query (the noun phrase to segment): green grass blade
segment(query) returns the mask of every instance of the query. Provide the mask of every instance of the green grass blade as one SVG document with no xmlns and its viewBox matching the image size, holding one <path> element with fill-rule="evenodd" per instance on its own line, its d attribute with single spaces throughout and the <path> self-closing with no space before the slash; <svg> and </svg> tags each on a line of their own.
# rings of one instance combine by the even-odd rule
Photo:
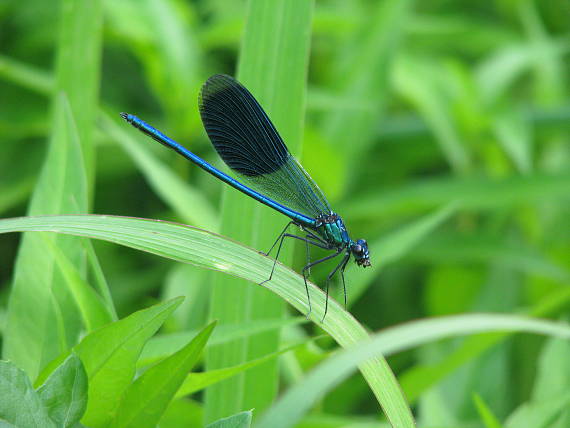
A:
<svg viewBox="0 0 570 428">
<path fill-rule="evenodd" d="M 52 241 L 52 237 L 40 235 L 52 253 L 57 266 L 66 282 L 69 292 L 81 314 L 83 324 L 87 332 L 89 332 L 110 322 L 113 320 L 113 315 L 97 293 L 93 290 L 87 282 L 83 280 L 80 273 L 65 255 Z"/>
<path fill-rule="evenodd" d="M 237 77 L 254 95 L 267 112 L 292 153 L 300 154 L 303 129 L 305 92 L 313 1 L 307 0 L 277 0 L 269 2 L 261 0 L 249 0 L 247 18 L 240 52 Z M 267 407 L 277 393 L 279 375 L 276 361 L 270 361 L 264 365 L 206 390 L 205 421 L 209 422 L 248 408 L 255 408 L 259 411 Z M 280 215 L 226 186 L 223 191 L 222 233 L 261 249 L 269 249 L 286 222 Z M 220 324 L 242 322 L 246 320 L 283 318 L 284 308 L 283 302 L 261 289 L 243 287 L 243 281 L 227 278 L 216 278 L 216 284 L 212 291 L 210 317 L 220 320 Z M 243 340 L 210 349 L 207 355 L 207 369 L 214 369 L 235 365 L 277 350 L 279 345 L 279 331 L 271 331 Z M 290 251 L 286 248 L 282 255 L 281 261 L 287 261 Z"/>
<path fill-rule="evenodd" d="M 305 380 L 292 387 L 264 416 L 255 428 L 284 428 L 294 426 L 315 401 L 352 373 L 358 365 L 377 354 L 388 355 L 441 339 L 475 333 L 509 330 L 556 336 L 555 337 L 570 339 L 570 325 L 516 316 L 488 314 L 452 316 L 421 320 L 390 328 L 373 336 L 370 340 L 354 346 L 328 359 L 306 376 Z"/>
<path fill-rule="evenodd" d="M 394 56 L 409 19 L 414 0 L 390 0 L 379 2 L 360 16 L 360 22 L 351 41 L 343 46 L 345 51 L 338 55 L 339 63 L 333 77 L 335 83 L 339 81 L 341 97 L 347 100 L 355 101 L 360 105 L 365 100 L 373 99 L 372 108 L 367 110 L 351 111 L 340 109 L 331 112 L 326 118 L 323 126 L 325 138 L 334 144 L 335 149 L 347 154 L 350 165 L 364 153 L 372 140 L 376 123 L 387 100 L 389 78 Z"/>
<path fill-rule="evenodd" d="M 253 321 L 232 325 L 221 326 L 216 329 L 209 341 L 209 346 L 223 344 L 238 339 L 247 338 L 253 335 L 272 330 L 278 330 L 284 327 L 307 321 L 305 318 L 300 317 L 298 318 L 281 319 L 273 320 Z M 177 351 L 194 336 L 199 332 L 197 331 L 185 331 L 177 333 L 158 335 L 150 340 L 145 347 L 138 363 L 139 367 L 151 364 Z"/>
<path fill-rule="evenodd" d="M 415 402 L 421 395 L 425 391 L 468 362 L 474 359 L 492 347 L 510 337 L 511 333 L 495 333 L 482 336 L 475 336 L 467 338 L 464 342 L 439 362 L 430 364 L 418 364 L 400 375 L 400 383 L 410 401 Z M 542 317 L 560 310 L 568 305 L 570 301 L 570 290 L 567 286 L 542 297 L 527 313 L 534 317 Z"/>
<path fill-rule="evenodd" d="M 89 188 L 94 170 L 93 166 L 92 133 L 97 105 L 101 32 L 101 12 L 99 0 L 84 2 L 65 0 L 61 3 L 61 25 L 57 49 L 56 82 L 53 103 L 52 131 L 47 158 L 30 203 L 28 214 L 78 213 L 87 211 Z M 21 365 L 33 379 L 45 364 L 55 357 L 77 338 L 80 325 L 77 312 L 65 289 L 64 280 L 54 267 L 54 261 L 48 249 L 36 237 L 25 237 L 20 247 L 9 304 L 3 355 Z M 81 271 L 85 268 L 85 261 L 79 240 L 57 238 L 55 244 L 61 247 L 67 258 Z M 42 90 L 48 80 L 38 80 L 36 74 L 35 87 Z"/>
<path fill-rule="evenodd" d="M 200 356 L 216 324 L 215 320 L 206 327 L 191 341 L 179 351 L 165 359 L 142 374 L 126 391 L 122 399 L 115 418 L 109 427 L 116 428 L 125 428 L 129 427 L 152 428 L 157 425 L 167 406 Z"/>
<path fill-rule="evenodd" d="M 118 143 L 133 160 L 144 175 L 158 196 L 169 206 L 173 209 L 180 219 L 191 224 L 195 224 L 210 230 L 218 230 L 219 226 L 218 214 L 201 192 L 194 190 L 167 167 L 157 160 L 146 147 L 150 144 L 147 140 L 139 144 L 133 135 L 145 140 L 140 135 L 125 125 L 124 121 L 115 120 L 101 108 L 98 113 L 102 130 L 111 138 Z M 43 94 L 48 95 L 54 91 L 55 84 L 48 76 L 34 68 L 7 58 L 0 57 L 0 74 L 6 74 L 8 78 Z M 23 189 L 15 188 L 9 188 L 10 194 L 0 201 L 0 212 L 2 212 L 4 204 L 8 206 L 12 205 L 21 198 L 21 194 L 27 190 L 29 183 L 22 183 Z M 20 70 L 24 70 L 21 75 L 17 74 Z M 12 75 L 17 75 L 18 79 L 12 78 Z"/>
<path fill-rule="evenodd" d="M 90 240 L 84 240 L 83 243 L 85 247 L 88 260 L 93 273 L 95 286 L 104 302 L 104 304 L 111 315 L 113 321 L 116 321 L 118 318 L 108 284 L 97 256 Z"/>
<path fill-rule="evenodd" d="M 8 306 L 7 324 L 5 329 L 3 355 L 25 369 L 31 378 L 35 378 L 43 366 L 65 350 L 67 341 L 77 338 L 80 325 L 77 310 L 68 292 L 65 280 L 57 270 L 50 248 L 39 235 L 25 235 L 21 243 L 16 264 L 13 286 Z M 82 155 L 72 114 L 64 96 L 58 96 L 56 100 L 52 136 L 48 153 L 40 178 L 36 185 L 29 209 L 30 214 L 48 214 L 85 212 L 87 208 L 85 180 Z M 80 269 L 84 265 L 80 241 L 69 237 L 57 237 L 54 242 L 72 263 Z M 62 322 L 57 323 L 58 313 L 63 313 L 63 331 L 54 329 L 55 324 L 62 326 Z"/>
<path fill-rule="evenodd" d="M 342 206 L 342 212 L 356 219 L 376 219 L 378 215 L 394 215 L 437 207 L 450 203 L 457 203 L 460 209 L 489 210 L 499 207 L 509 207 L 516 204 L 527 203 L 534 203 L 547 200 L 566 200 L 568 196 L 568 184 L 570 177 L 568 172 L 563 171 L 555 174 L 533 174 L 521 176 L 512 176 L 500 179 L 495 179 L 480 177 L 460 179 L 449 177 L 420 181 L 396 190 L 374 193 Z"/>
<path fill-rule="evenodd" d="M 94 180 L 94 164 L 93 131 L 98 105 L 102 32 L 102 11 L 101 0 L 79 2 L 72 0 L 63 0 L 61 6 L 62 18 L 56 68 L 56 89 L 66 91 L 77 126 L 79 138 L 84 153 L 88 184 L 90 189 Z"/>
<path fill-rule="evenodd" d="M 486 428 L 504 428 L 499 421 L 485 402 L 479 394 L 474 394 L 474 402 L 477 410 Z"/>
<path fill-rule="evenodd" d="M 90 216 L 59 216 L 11 219 L 0 220 L 0 233 L 20 231 L 52 231 L 106 240 L 172 259 L 219 271 L 257 283 L 264 280 L 273 263 L 271 259 L 254 250 L 206 231 L 178 224 L 150 220 L 118 217 L 88 215 Z M 394 376 L 385 360 L 380 357 L 376 357 L 361 364 L 360 369 L 390 421 L 396 426 L 409 427 L 414 426 L 412 416 Z M 347 347 L 368 337 L 365 329 L 334 300 L 330 300 L 325 324 L 319 325 L 343 347 Z M 308 310 L 303 278 L 290 269 L 278 264 L 272 281 L 263 285 L 292 305 L 304 315 Z M 319 288 L 309 283 L 313 310 L 310 319 L 319 323 L 324 312 L 325 295 Z"/>
<path fill-rule="evenodd" d="M 493 126 L 493 130 L 499 143 L 505 152 L 509 157 L 520 173 L 530 173 L 533 168 L 532 162 L 533 156 L 533 141 L 532 130 L 528 122 L 523 116 L 521 112 L 514 111 L 500 112 L 494 120 Z"/>
<path fill-rule="evenodd" d="M 268 361 L 272 360 L 285 353 L 295 349 L 302 345 L 302 344 L 288 347 L 256 359 L 240 364 L 236 366 L 196 373 L 190 373 L 176 394 L 177 397 L 181 397 L 192 394 L 224 380 L 230 378 L 260 365 Z"/>
<path fill-rule="evenodd" d="M 43 94 L 49 94 L 52 92 L 55 85 L 52 76 L 35 68 L 5 56 L 0 56 L 0 75 L 12 82 Z"/>
</svg>

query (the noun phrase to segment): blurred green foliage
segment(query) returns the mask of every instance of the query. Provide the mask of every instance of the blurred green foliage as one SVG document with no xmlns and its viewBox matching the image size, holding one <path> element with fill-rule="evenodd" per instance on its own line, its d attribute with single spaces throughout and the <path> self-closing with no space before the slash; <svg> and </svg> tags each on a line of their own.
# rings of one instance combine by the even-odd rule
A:
<svg viewBox="0 0 570 428">
<path fill-rule="evenodd" d="M 356 285 L 349 311 L 372 331 L 412 319 L 468 312 L 522 313 L 566 321 L 570 306 L 570 94 L 569 84 L 570 6 L 561 0 L 499 0 L 484 2 L 429 0 L 418 2 L 317 0 L 313 10 L 303 142 L 299 158 L 347 224 L 353 237 L 362 237 L 390 253 L 373 252 L 374 271 L 365 275 L 351 266 L 347 272 L 348 293 Z M 211 73 L 236 74 L 247 10 L 245 1 L 122 0 L 102 2 L 102 39 L 95 24 L 89 51 L 98 53 L 98 61 L 79 49 L 62 58 L 62 14 L 60 2 L 4 0 L 0 6 L 0 217 L 15 217 L 30 214 L 29 203 L 47 154 L 46 141 L 58 137 L 52 127 L 54 107 L 49 96 L 55 88 L 67 91 L 76 119 L 86 161 L 89 212 L 174 220 L 220 231 L 222 184 L 174 154 L 141 138 L 138 142 L 115 121 L 118 111 L 134 112 L 219 167 L 220 163 L 202 129 L 196 102 L 200 86 Z M 560 340 L 504 335 L 477 336 L 435 343 L 393 356 L 388 360 L 412 405 L 420 426 L 456 427 L 519 426 L 521 420 L 543 421 L 540 426 L 562 428 L 570 425 L 570 412 L 561 405 L 547 414 L 543 404 L 570 388 L 569 344 Z M 215 275 L 112 244 L 93 242 L 120 317 L 172 296 L 189 296 L 163 329 L 167 334 L 203 327 L 208 319 L 210 285 Z M 367 426 L 377 418 L 377 404 L 359 373 L 330 392 L 301 426 L 306 427 Z M 330 342 L 317 342 L 282 358 L 278 377 L 286 388 L 320 360 L 332 347 Z M 5 319 L 20 238 L 15 234 L 0 237 L 0 319 Z M 201 396 L 170 406 L 163 426 L 176 426 L 178 413 L 202 414 Z M 284 327 L 279 343 L 285 345 L 319 333 L 317 327 Z M 294 257 L 297 269 L 304 263 L 304 247 L 298 247 Z M 313 271 L 315 283 L 322 283 L 327 271 L 325 267 Z M 268 83 L 276 88 L 287 84 L 286 77 Z M 74 74 L 63 73 L 67 63 L 75 63 Z M 83 17 L 90 25 L 96 14 Z"/>
</svg>

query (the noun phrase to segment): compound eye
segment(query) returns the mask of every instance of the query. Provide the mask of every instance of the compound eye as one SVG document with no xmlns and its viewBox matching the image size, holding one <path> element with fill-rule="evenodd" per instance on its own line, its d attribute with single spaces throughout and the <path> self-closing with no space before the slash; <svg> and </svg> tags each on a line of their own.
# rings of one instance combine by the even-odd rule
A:
<svg viewBox="0 0 570 428">
<path fill-rule="evenodd" d="M 353 249 L 354 252 L 358 254 L 362 253 L 363 249 L 361 245 L 360 244 L 356 244 Z"/>
</svg>

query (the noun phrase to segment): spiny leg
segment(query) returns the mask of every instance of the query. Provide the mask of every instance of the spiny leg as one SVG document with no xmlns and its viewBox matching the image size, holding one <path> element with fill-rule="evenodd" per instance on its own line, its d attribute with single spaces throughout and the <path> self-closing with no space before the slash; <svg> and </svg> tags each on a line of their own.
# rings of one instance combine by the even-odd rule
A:
<svg viewBox="0 0 570 428">
<path fill-rule="evenodd" d="M 302 271 L 307 295 L 309 310 L 306 316 L 308 319 L 312 309 L 307 281 L 307 271 L 312 267 L 318 264 L 331 259 L 337 256 L 344 249 L 341 247 L 335 251 L 335 253 L 320 259 L 314 262 L 309 263 L 304 267 Z M 330 247 L 326 247 L 318 245 L 311 241 L 312 244 L 326 249 L 330 249 Z M 328 297 L 328 291 L 327 294 Z"/>
<path fill-rule="evenodd" d="M 326 292 L 325 309 L 323 317 L 320 323 L 323 323 L 327 313 L 328 309 L 329 287 L 329 283 L 332 278 L 340 268 L 342 272 L 351 254 L 346 254 L 339 264 L 328 274 L 325 285 Z M 346 290 L 345 292 L 345 309 L 346 307 Z M 343 279 L 343 287 L 344 285 L 344 276 Z M 337 254 L 341 252 L 339 251 Z"/>
<path fill-rule="evenodd" d="M 311 240 L 294 235 L 287 233 L 282 232 L 278 240 L 280 240 L 277 252 L 272 268 L 269 278 L 261 282 L 260 285 L 271 280 L 275 269 L 282 246 L 284 239 L 288 237 L 300 240 L 305 242 L 308 244 L 314 245 L 321 248 L 328 249 L 330 247 L 325 246 L 319 242 L 315 242 Z"/>
<path fill-rule="evenodd" d="M 307 233 L 305 242 L 306 246 L 306 260 L 307 264 L 310 264 L 311 262 L 310 252 L 308 239 L 310 235 L 308 234 Z M 310 268 L 307 275 L 309 276 L 311 275 Z"/>
<path fill-rule="evenodd" d="M 343 264 L 340 270 L 341 277 L 343 286 L 344 300 L 345 311 L 346 309 L 347 311 L 347 295 L 345 282 L 344 273 L 346 267 L 350 258 L 350 254 L 346 255 L 343 261 Z"/>
</svg>

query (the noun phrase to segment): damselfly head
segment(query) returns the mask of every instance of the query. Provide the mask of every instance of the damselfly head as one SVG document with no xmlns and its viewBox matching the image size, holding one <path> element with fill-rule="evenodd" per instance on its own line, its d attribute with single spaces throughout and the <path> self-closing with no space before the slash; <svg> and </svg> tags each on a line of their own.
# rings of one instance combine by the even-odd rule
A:
<svg viewBox="0 0 570 428">
<path fill-rule="evenodd" d="M 367 242 L 363 239 L 358 239 L 351 247 L 351 251 L 354 257 L 356 262 L 359 266 L 366 267 L 371 266 L 369 256 L 369 252 Z"/>
</svg>

